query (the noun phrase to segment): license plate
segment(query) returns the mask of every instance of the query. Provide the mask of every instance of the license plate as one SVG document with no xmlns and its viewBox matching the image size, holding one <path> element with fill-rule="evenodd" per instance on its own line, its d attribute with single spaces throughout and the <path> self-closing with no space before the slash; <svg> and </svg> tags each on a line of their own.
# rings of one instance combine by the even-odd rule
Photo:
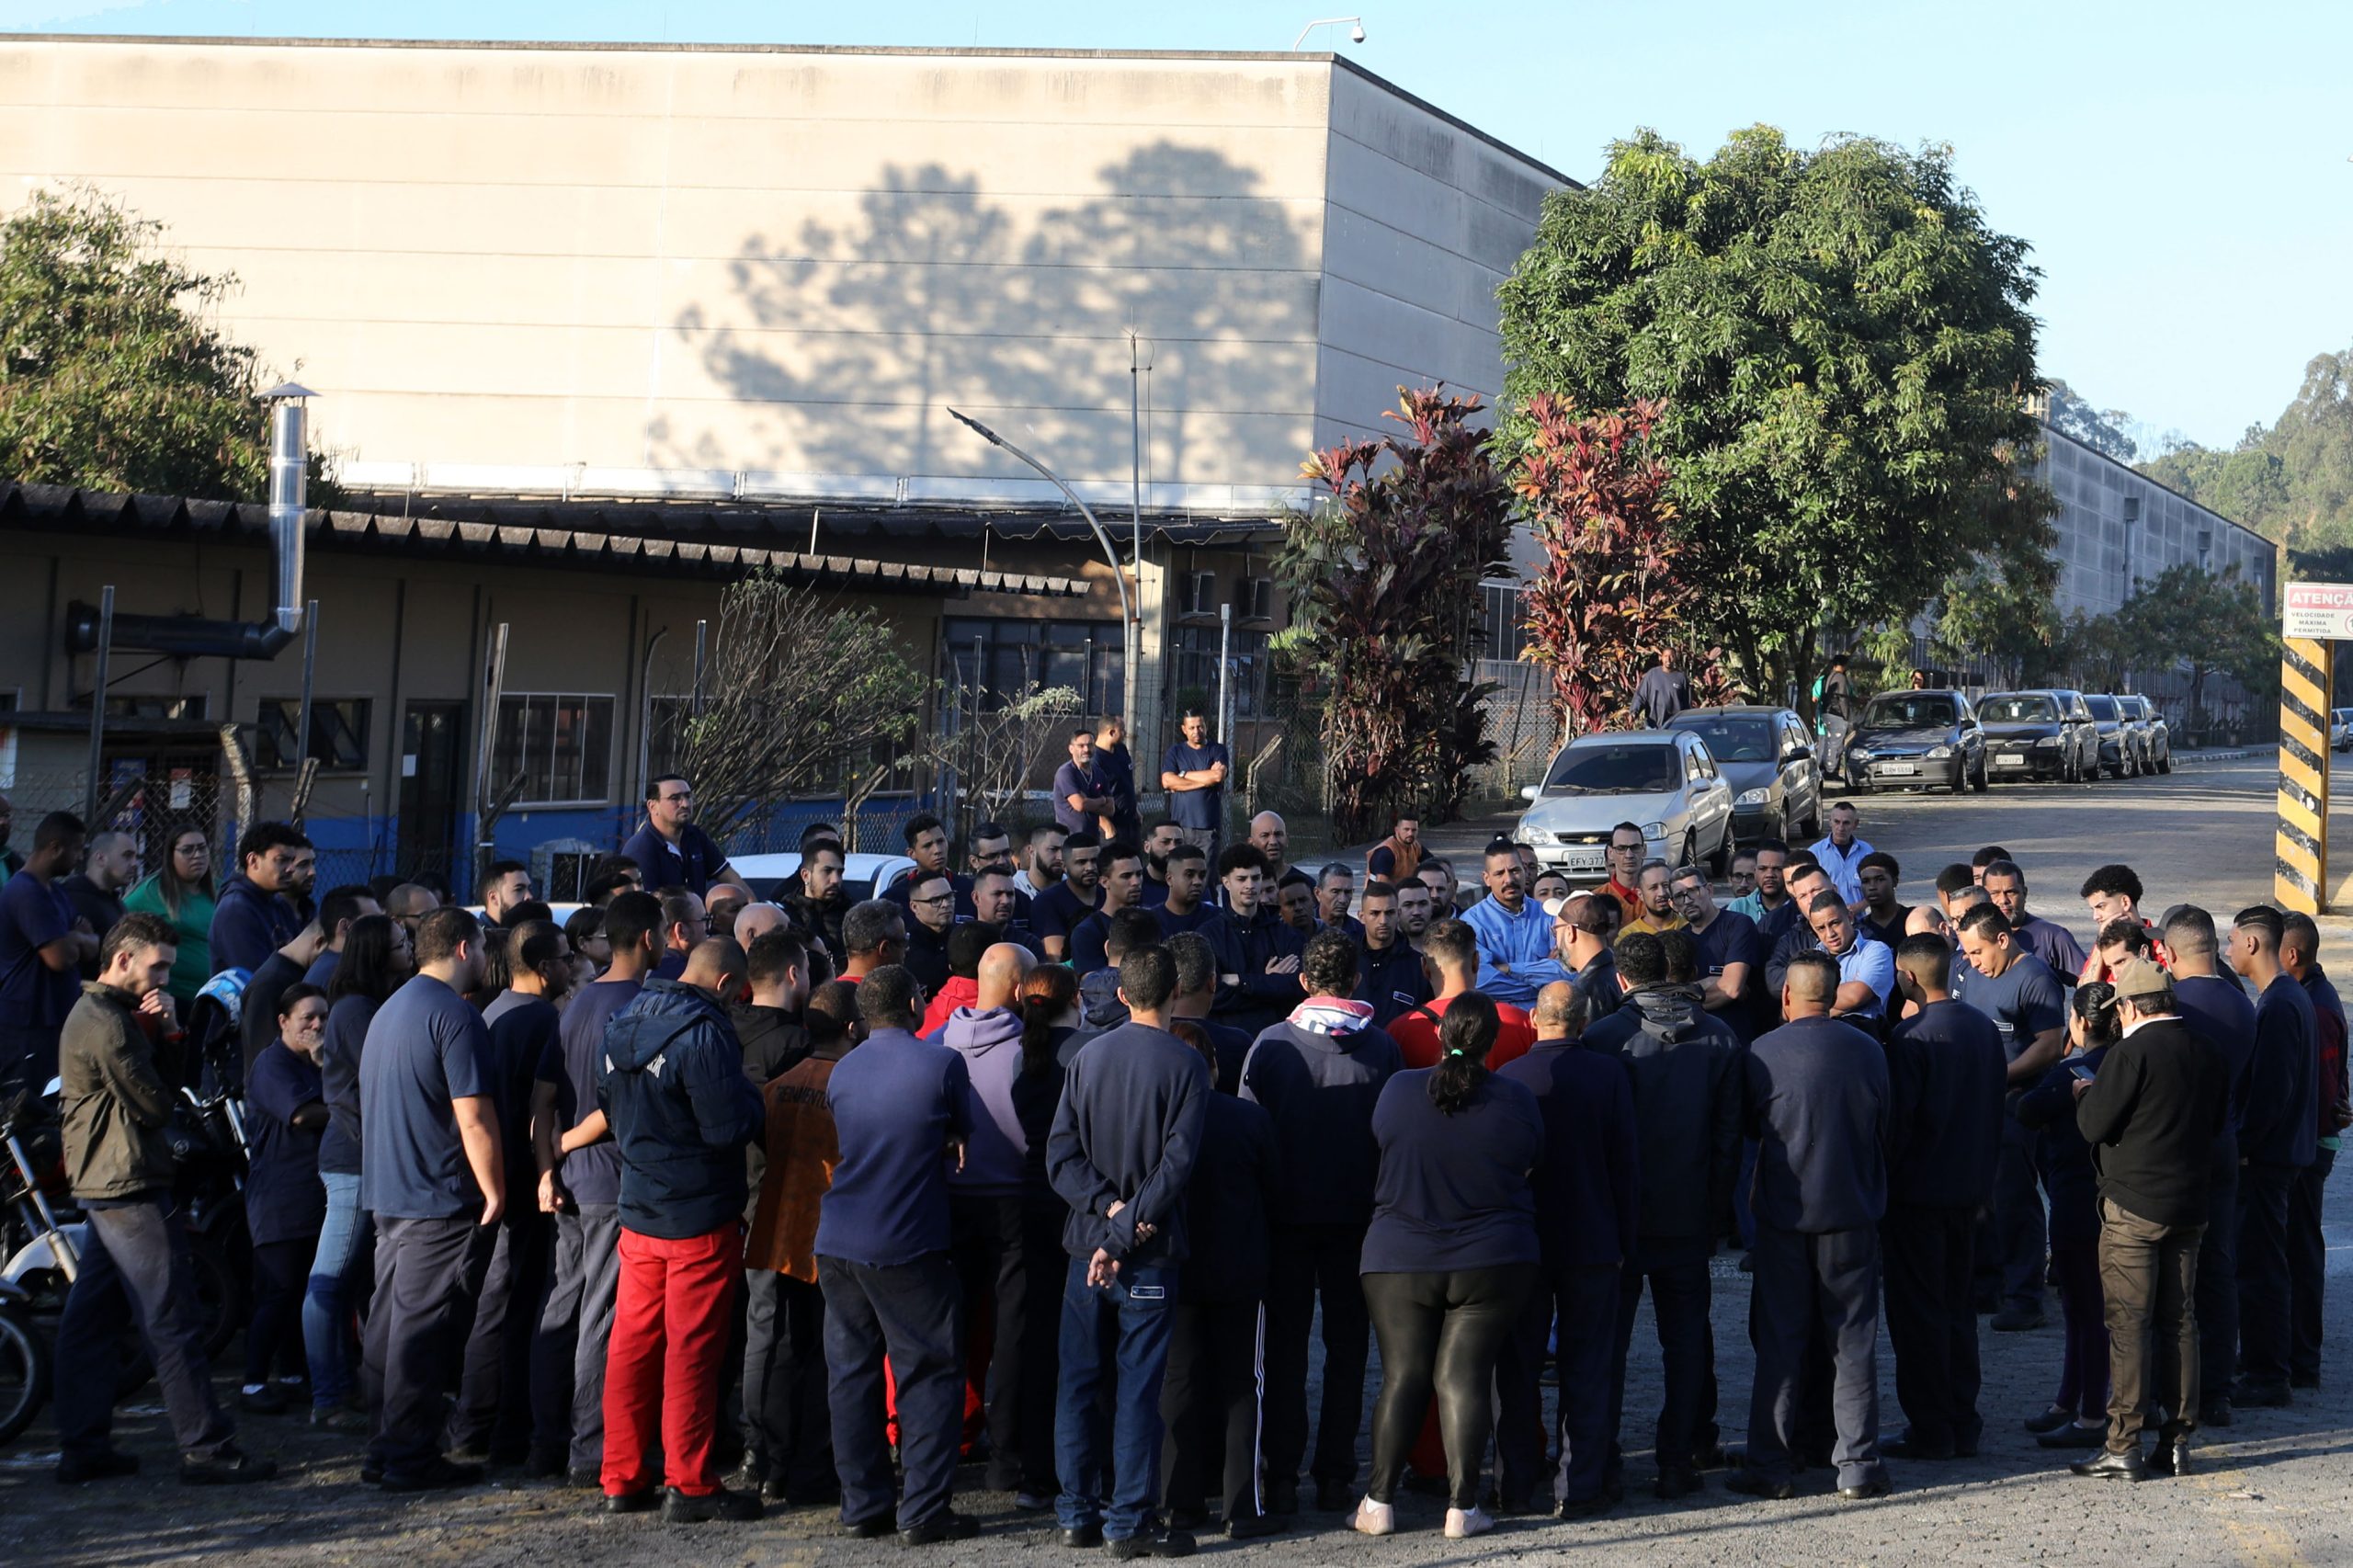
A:
<svg viewBox="0 0 2353 1568">
<path fill-rule="evenodd" d="M 1566 852 L 1563 862 L 1564 869 L 1574 872 L 1601 871 L 1606 866 L 1606 852 L 1601 849 L 1572 848 Z"/>
<path fill-rule="evenodd" d="M 1995 759 L 1998 766 L 2010 767 L 2020 767 L 2026 765 L 2027 759 L 2023 755 L 2012 754 L 1999 754 Z"/>
<path fill-rule="evenodd" d="M 1881 765 L 1879 771 L 1890 775 L 1911 776 L 1919 772 L 1916 764 L 1906 762 L 1892 762 Z"/>
</svg>

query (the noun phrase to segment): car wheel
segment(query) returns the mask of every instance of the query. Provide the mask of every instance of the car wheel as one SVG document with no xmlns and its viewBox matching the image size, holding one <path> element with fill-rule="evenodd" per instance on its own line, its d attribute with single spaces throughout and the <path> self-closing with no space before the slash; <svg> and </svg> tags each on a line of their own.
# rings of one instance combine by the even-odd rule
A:
<svg viewBox="0 0 2353 1568">
<path fill-rule="evenodd" d="M 1988 790 L 1990 785 L 1989 771 L 1989 764 L 1984 755 L 1981 752 L 1978 756 L 1976 767 L 1971 779 L 1971 788 L 1977 792 L 1983 793 Z"/>
<path fill-rule="evenodd" d="M 1708 858 L 1706 868 L 1711 880 L 1720 881 L 1727 876 L 1733 847 L 1733 832 L 1729 819 L 1727 819 L 1715 849 Z"/>
<path fill-rule="evenodd" d="M 1696 829 L 1688 829 L 1679 856 L 1675 863 L 1677 867 L 1698 865 Z"/>
<path fill-rule="evenodd" d="M 2157 769 L 2160 774 L 2168 775 L 2173 771 L 2173 760 L 2168 747 L 2160 759 Z"/>
</svg>

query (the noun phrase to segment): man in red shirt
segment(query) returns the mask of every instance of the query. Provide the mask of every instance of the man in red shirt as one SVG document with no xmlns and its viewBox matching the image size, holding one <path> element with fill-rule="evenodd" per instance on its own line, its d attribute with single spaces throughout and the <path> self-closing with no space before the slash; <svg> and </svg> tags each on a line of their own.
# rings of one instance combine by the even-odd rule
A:
<svg viewBox="0 0 2353 1568">
<path fill-rule="evenodd" d="M 1623 821 L 1612 828 L 1605 855 L 1609 875 L 1600 890 L 1620 904 L 1621 927 L 1643 918 L 1644 905 L 1638 891 L 1639 874 L 1647 846 L 1640 825 Z"/>
<path fill-rule="evenodd" d="M 1439 1062 L 1438 1022 L 1453 999 L 1473 989 L 1479 960 L 1476 936 L 1472 927 L 1459 919 L 1446 918 L 1433 922 L 1425 938 L 1424 955 L 1440 980 L 1437 999 L 1397 1017 L 1387 1028 L 1396 1041 L 1407 1068 L 1433 1067 Z M 1497 1003 L 1501 1029 L 1486 1061 L 1491 1070 L 1529 1051 L 1535 1042 L 1535 1029 L 1528 1013 L 1518 1006 Z"/>
<path fill-rule="evenodd" d="M 2103 932 L 2114 922 L 2128 921 L 2138 924 L 2150 937 L 2149 959 L 2162 968 L 2170 968 L 2171 954 L 2165 947 L 2156 927 L 2140 913 L 2137 903 L 2145 892 L 2140 878 L 2128 865 L 2110 864 L 2097 868 L 2083 884 L 2079 892 L 2098 928 Z M 2086 961 L 2076 983 L 2113 982 L 2114 970 L 2096 947 Z"/>
</svg>

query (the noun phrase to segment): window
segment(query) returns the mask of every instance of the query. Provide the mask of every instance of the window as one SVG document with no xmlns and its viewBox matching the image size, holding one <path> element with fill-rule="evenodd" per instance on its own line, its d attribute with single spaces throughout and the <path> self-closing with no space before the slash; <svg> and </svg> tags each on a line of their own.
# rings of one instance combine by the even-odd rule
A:
<svg viewBox="0 0 2353 1568">
<path fill-rule="evenodd" d="M 1041 688 L 1066 687 L 1078 693 L 1083 713 L 1102 715 L 1120 713 L 1123 708 L 1125 650 L 1121 627 L 1116 622 L 1066 622 L 971 618 L 946 619 L 942 633 L 952 665 L 952 684 L 961 691 L 976 685 L 985 687 L 991 707 L 1035 684 Z"/>
<path fill-rule="evenodd" d="M 1192 688 L 1206 694 L 1213 704 L 1219 695 L 1219 653 L 1223 627 L 1181 626 L 1175 629 L 1170 639 L 1168 665 L 1172 694 Z M 1232 666 L 1231 684 L 1235 719 L 1252 719 L 1263 715 L 1270 663 L 1267 633 L 1247 632 L 1233 630 L 1227 646 Z"/>
<path fill-rule="evenodd" d="M 493 790 L 501 791 L 519 773 L 524 780 L 517 804 L 601 803 L 610 800 L 614 704 L 611 696 L 507 693 L 501 698 L 494 756 Z"/>
<path fill-rule="evenodd" d="M 110 719 L 166 721 L 200 720 L 207 716 L 208 698 L 202 694 L 183 697 L 110 695 L 106 699 L 106 714 Z M 88 706 L 86 693 L 76 701 L 75 706 Z"/>
<path fill-rule="evenodd" d="M 1683 782 L 1682 758 L 1677 747 L 1655 743 L 1605 743 L 1574 746 L 1561 753 L 1543 786 L 1546 794 L 1636 794 L 1661 793 L 1679 788 Z"/>
<path fill-rule="evenodd" d="M 366 699 L 314 699 L 312 705 L 307 749 L 298 751 L 293 734 L 300 717 L 300 698 L 266 698 L 259 705 L 256 765 L 263 768 L 295 769 L 305 756 L 316 758 L 322 772 L 351 772 L 367 768 L 369 701 Z"/>
<path fill-rule="evenodd" d="M 1526 642 L 1525 601 L 1520 585 L 1489 583 L 1482 585 L 1483 607 L 1483 659 L 1498 662 L 1518 662 Z"/>
</svg>

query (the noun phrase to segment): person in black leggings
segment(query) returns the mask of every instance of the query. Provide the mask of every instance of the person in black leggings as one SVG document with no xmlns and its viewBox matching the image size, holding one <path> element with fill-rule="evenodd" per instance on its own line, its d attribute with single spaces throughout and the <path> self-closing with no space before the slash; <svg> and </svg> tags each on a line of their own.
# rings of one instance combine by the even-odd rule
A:
<svg viewBox="0 0 2353 1568">
<path fill-rule="evenodd" d="M 2075 1127 L 2076 1078 L 2097 1069 L 2120 1033 L 2112 984 L 2088 981 L 2076 988 L 2072 1001 L 2071 1053 L 2020 1097 L 2015 1112 L 2019 1122 L 2036 1135 L 2035 1160 L 2051 1199 L 2050 1238 L 2052 1269 L 2060 1286 L 2064 1324 L 2063 1364 L 2059 1389 L 2048 1411 L 2025 1422 L 2043 1447 L 2097 1449 L 2105 1445 L 2110 1366 L 2097 1253 L 2100 1231 L 2096 1176 L 2090 1149 Z"/>
<path fill-rule="evenodd" d="M 271 1381 L 275 1368 L 301 1347 L 301 1318 L 311 1264 L 325 1218 L 326 1199 L 319 1178 L 318 1149 L 329 1119 L 318 1062 L 329 1011 L 324 991 L 300 982 L 287 989 L 277 1004 L 277 1038 L 258 1052 L 248 1071 L 246 1104 L 249 1169 L 244 1193 L 252 1247 L 255 1305 L 246 1335 L 246 1369 L 239 1405 L 256 1414 L 280 1414 L 288 1407 L 284 1393 Z"/>
<path fill-rule="evenodd" d="M 1535 1097 L 1523 1085 L 1492 1075 L 1484 1064 L 1500 1028 L 1494 1001 L 1475 990 L 1455 999 L 1440 1023 L 1438 1066 L 1396 1074 L 1382 1089 L 1371 1126 L 1381 1152 L 1374 1215 L 1360 1255 L 1363 1289 L 1381 1353 L 1382 1381 L 1374 1415 L 1371 1483 L 1352 1523 L 1360 1533 L 1383 1536 L 1394 1530 L 1393 1494 L 1434 1389 L 1450 1476 L 1446 1536 L 1462 1539 L 1491 1528 L 1495 1520 L 1479 1505 L 1495 1366 L 1538 1275 L 1540 1255 L 1530 1176 L 1543 1155 L 1544 1128 Z"/>
</svg>

